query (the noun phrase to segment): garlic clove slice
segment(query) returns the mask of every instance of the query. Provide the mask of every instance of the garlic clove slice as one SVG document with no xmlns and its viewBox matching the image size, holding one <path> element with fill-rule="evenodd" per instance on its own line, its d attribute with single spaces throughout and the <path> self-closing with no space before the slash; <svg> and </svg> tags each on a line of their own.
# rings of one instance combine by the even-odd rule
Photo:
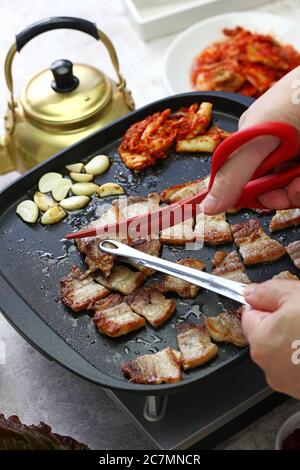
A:
<svg viewBox="0 0 300 470">
<path fill-rule="evenodd" d="M 105 155 L 98 155 L 94 157 L 84 166 L 86 173 L 87 173 L 95 175 L 99 175 L 103 173 L 108 169 L 110 165 L 110 161 L 108 157 Z"/>
<path fill-rule="evenodd" d="M 40 192 L 45 193 L 52 191 L 52 190 L 61 179 L 63 178 L 61 174 L 54 172 L 50 172 L 45 174 L 40 178 L 38 185 L 38 188 Z"/>
<path fill-rule="evenodd" d="M 80 183 L 76 183 L 72 185 L 71 189 L 73 194 L 75 195 L 82 196 L 80 195 L 90 196 L 96 192 L 99 187 L 97 184 L 89 182 L 84 183 L 84 182 Z"/>
<path fill-rule="evenodd" d="M 30 200 L 25 200 L 18 204 L 17 208 L 16 209 L 16 213 L 20 216 L 23 221 L 32 224 L 36 223 L 37 220 L 39 215 L 39 211 L 38 207 L 34 201 Z"/>
<path fill-rule="evenodd" d="M 50 225 L 55 224 L 62 220 L 67 214 L 60 206 L 56 205 L 45 212 L 41 218 L 41 223 L 45 225 Z"/>
<path fill-rule="evenodd" d="M 100 197 L 106 197 L 110 196 L 121 195 L 125 193 L 124 189 L 118 184 L 109 182 L 102 185 L 98 188 L 97 193 L 99 196 Z"/>
<path fill-rule="evenodd" d="M 69 211 L 78 210 L 84 207 L 89 203 L 90 199 L 90 197 L 82 195 L 80 196 L 72 196 L 61 201 L 60 202 L 60 206 L 64 209 Z"/>
</svg>

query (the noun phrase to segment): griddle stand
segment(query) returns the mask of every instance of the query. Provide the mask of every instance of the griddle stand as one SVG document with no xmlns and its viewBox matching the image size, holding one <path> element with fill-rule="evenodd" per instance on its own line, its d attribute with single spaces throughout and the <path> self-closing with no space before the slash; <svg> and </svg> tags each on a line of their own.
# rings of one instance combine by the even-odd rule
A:
<svg viewBox="0 0 300 470">
<path fill-rule="evenodd" d="M 167 409 L 168 396 L 157 396 L 151 395 L 153 396 L 147 396 L 145 400 L 144 408 L 143 412 L 143 416 L 146 421 L 153 422 L 161 421 L 164 417 Z"/>
<path fill-rule="evenodd" d="M 266 385 L 262 371 L 251 361 L 249 357 L 245 357 L 234 366 L 210 377 L 205 381 L 179 394 L 150 396 L 137 395 L 129 392 L 106 390 L 108 394 L 148 437 L 152 443 L 154 448 L 169 450 L 186 449 L 194 447 L 198 449 L 208 449 L 214 447 L 283 402 L 288 398 L 284 395 L 275 393 Z"/>
</svg>

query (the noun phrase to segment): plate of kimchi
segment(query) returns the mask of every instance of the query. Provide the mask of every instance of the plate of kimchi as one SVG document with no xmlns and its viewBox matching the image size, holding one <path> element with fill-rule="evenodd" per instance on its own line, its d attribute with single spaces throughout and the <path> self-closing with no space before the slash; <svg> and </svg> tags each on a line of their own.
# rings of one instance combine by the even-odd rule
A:
<svg viewBox="0 0 300 470">
<path fill-rule="evenodd" d="M 164 82 L 170 94 L 174 94 L 189 91 L 221 91 L 237 93 L 255 98 L 260 96 L 292 69 L 300 65 L 300 38 L 296 21 L 291 17 L 281 17 L 276 15 L 257 12 L 240 12 L 221 15 L 210 18 L 194 25 L 175 38 L 166 53 L 164 68 Z"/>
</svg>

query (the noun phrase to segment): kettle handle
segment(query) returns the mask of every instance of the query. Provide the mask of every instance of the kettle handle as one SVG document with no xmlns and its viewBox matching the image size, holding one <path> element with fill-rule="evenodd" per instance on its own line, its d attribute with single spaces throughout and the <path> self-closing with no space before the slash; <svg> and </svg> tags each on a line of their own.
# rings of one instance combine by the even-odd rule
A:
<svg viewBox="0 0 300 470">
<path fill-rule="evenodd" d="M 9 108 L 11 112 L 11 120 L 9 126 L 5 127 L 8 133 L 12 133 L 14 129 L 15 119 L 14 109 L 16 105 L 14 101 L 14 95 L 12 69 L 13 60 L 16 52 L 20 52 L 25 45 L 32 39 L 45 32 L 57 29 L 74 29 L 88 34 L 103 43 L 107 50 L 118 78 L 117 89 L 123 94 L 126 104 L 130 110 L 134 110 L 134 103 L 132 99 L 131 94 L 126 87 L 126 82 L 120 71 L 118 58 L 113 44 L 107 35 L 97 28 L 96 24 L 84 19 L 72 17 L 51 17 L 37 22 L 26 28 L 20 33 L 16 35 L 16 40 L 9 50 L 5 60 L 5 73 L 6 83 L 10 93 Z"/>
<path fill-rule="evenodd" d="M 93 37 L 97 40 L 99 39 L 98 32 L 96 24 L 89 21 L 85 19 L 72 17 L 51 17 L 39 21 L 27 27 L 22 31 L 16 35 L 16 48 L 18 52 L 30 41 L 37 36 L 45 32 L 57 29 L 71 29 L 80 31 L 88 34 Z"/>
</svg>

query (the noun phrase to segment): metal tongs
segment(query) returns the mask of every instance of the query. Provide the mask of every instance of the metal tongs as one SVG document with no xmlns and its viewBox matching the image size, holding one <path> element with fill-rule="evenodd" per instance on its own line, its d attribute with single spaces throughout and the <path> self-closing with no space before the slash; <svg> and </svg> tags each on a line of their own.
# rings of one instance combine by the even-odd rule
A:
<svg viewBox="0 0 300 470">
<path fill-rule="evenodd" d="M 101 241 L 99 247 L 105 253 L 121 257 L 126 261 L 132 261 L 146 267 L 151 268 L 163 273 L 168 274 L 183 280 L 230 298 L 244 305 L 248 305 L 243 294 L 246 284 L 226 279 L 179 264 L 158 258 L 142 252 L 116 240 L 108 240 L 110 239 Z"/>
</svg>

